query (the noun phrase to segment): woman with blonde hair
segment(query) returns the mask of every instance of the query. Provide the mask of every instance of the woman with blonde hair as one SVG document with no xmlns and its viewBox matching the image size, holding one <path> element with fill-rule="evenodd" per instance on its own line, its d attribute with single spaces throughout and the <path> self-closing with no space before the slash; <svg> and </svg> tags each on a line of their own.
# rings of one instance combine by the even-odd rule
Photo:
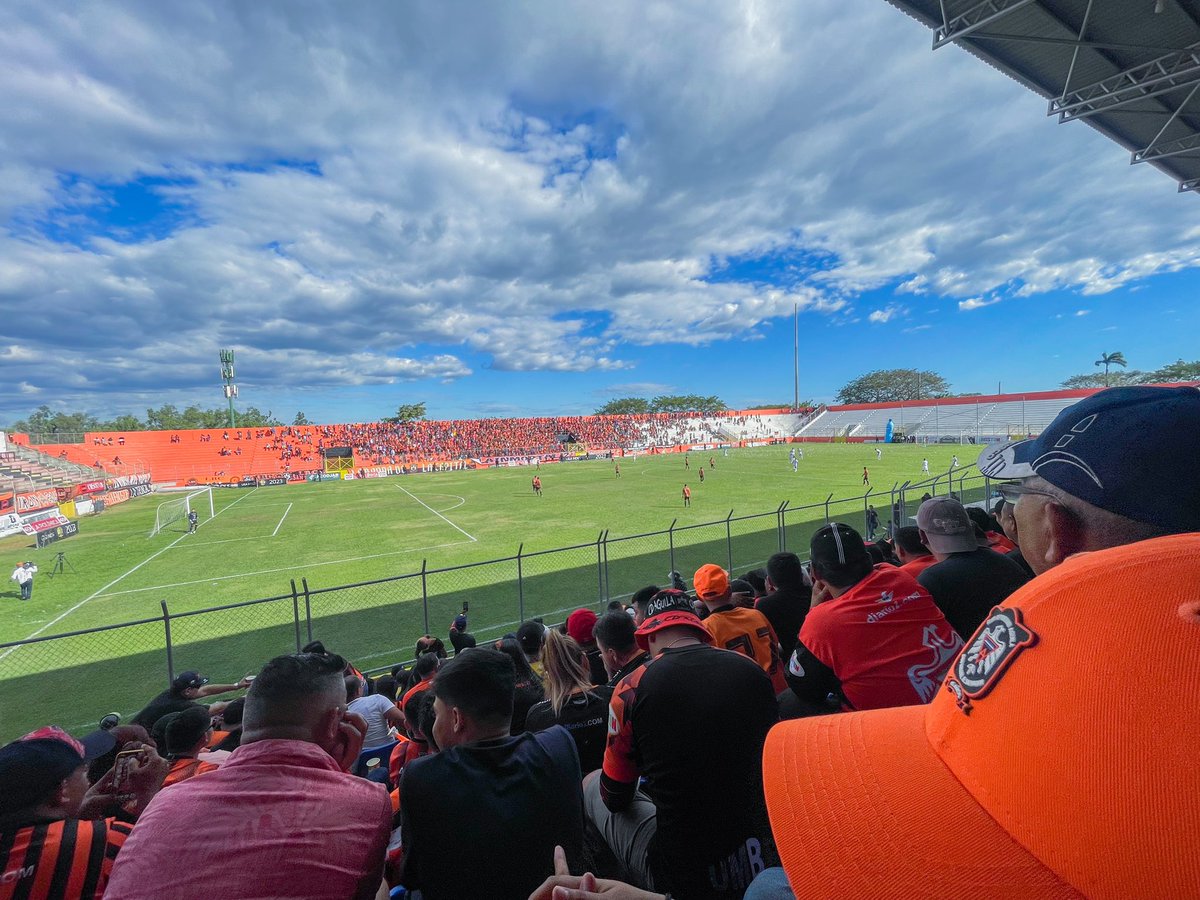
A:
<svg viewBox="0 0 1200 900">
<path fill-rule="evenodd" d="M 533 706 L 528 713 L 526 726 L 529 731 L 540 731 L 557 724 L 564 726 L 570 733 L 576 744 L 583 774 L 601 768 L 607 735 L 607 715 L 612 689 L 606 686 L 595 687 L 591 685 L 590 669 L 585 652 L 573 638 L 553 629 L 546 636 L 543 656 L 546 672 L 545 688 L 548 699 Z"/>
</svg>

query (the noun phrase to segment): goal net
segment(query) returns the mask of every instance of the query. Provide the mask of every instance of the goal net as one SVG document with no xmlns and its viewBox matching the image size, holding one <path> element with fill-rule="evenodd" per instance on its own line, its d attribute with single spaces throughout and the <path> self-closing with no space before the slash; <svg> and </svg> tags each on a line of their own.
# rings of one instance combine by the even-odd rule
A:
<svg viewBox="0 0 1200 900">
<path fill-rule="evenodd" d="M 153 537 L 173 523 L 187 518 L 194 509 L 202 521 L 214 517 L 213 489 L 209 487 L 188 493 L 184 496 L 163 502 L 157 507 L 155 524 L 149 536 Z"/>
</svg>

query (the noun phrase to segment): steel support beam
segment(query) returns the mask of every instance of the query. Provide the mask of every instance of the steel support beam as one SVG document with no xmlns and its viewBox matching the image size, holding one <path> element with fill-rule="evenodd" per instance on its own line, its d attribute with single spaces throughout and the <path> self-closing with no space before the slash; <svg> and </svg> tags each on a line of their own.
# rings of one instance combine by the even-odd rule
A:
<svg viewBox="0 0 1200 900">
<path fill-rule="evenodd" d="M 1178 190 L 1180 192 L 1194 192 L 1200 189 L 1200 178 L 1196 178 L 1180 182 Z"/>
<path fill-rule="evenodd" d="M 1060 123 L 1118 109 L 1129 104 L 1193 85 L 1200 80 L 1200 49 L 1190 48 L 1162 56 L 1152 61 L 1135 66 L 1097 82 L 1072 91 L 1062 97 L 1050 101 L 1047 115 L 1059 115 Z"/>
<path fill-rule="evenodd" d="M 1037 0 L 984 0 L 950 20 L 935 30 L 933 44 L 935 50 L 944 45 L 965 37 L 976 31 L 989 25 L 1011 12 L 1031 4 Z"/>
</svg>

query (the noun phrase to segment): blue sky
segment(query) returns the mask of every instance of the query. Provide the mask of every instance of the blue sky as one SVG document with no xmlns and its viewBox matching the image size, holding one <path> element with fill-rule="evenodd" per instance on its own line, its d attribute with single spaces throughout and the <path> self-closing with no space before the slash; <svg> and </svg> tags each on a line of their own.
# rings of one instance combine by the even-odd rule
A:
<svg viewBox="0 0 1200 900">
<path fill-rule="evenodd" d="M 1047 390 L 1116 349 L 1142 370 L 1196 355 L 1199 236 L 1194 198 L 1081 123 L 1057 126 L 1038 97 L 953 47 L 931 53 L 928 32 L 881 0 L 611 5 L 602 21 L 583 3 L 494 4 L 366 2 L 330 11 L 268 1 L 249 9 L 230 0 L 195 8 L 136 1 L 59 11 L 30 1 L 13 4 L 1 42 L 0 92 L 9 110 L 0 151 L 0 422 L 22 417 L 39 405 L 110 415 L 167 403 L 219 405 L 218 348 L 237 350 L 241 404 L 320 421 L 374 419 L 420 399 L 435 417 L 589 412 L 613 396 L 714 393 L 734 407 L 792 398 L 792 307 L 800 305 L 801 395 L 823 401 L 863 371 L 896 366 L 934 368 L 959 392 Z"/>
</svg>

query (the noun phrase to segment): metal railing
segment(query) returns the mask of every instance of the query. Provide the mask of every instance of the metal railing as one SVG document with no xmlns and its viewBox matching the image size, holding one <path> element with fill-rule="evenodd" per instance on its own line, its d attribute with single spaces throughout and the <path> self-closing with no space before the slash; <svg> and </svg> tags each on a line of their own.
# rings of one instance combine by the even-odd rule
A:
<svg viewBox="0 0 1200 900">
<path fill-rule="evenodd" d="M 678 570 L 686 579 L 701 565 L 715 561 L 735 575 L 763 566 L 774 552 L 789 550 L 805 558 L 813 532 L 833 520 L 851 523 L 867 537 L 867 512 L 876 505 L 882 538 L 895 526 L 910 523 L 923 496 L 954 494 L 966 504 L 992 500 L 991 481 L 969 467 L 881 490 L 797 507 L 783 501 L 775 510 L 738 516 L 731 510 L 723 519 L 618 537 L 603 529 L 588 543 L 534 552 L 519 547 L 515 556 L 431 569 L 424 560 L 418 570 L 382 579 L 325 587 L 311 586 L 307 578 L 292 580 L 280 594 L 202 609 L 175 611 L 162 599 L 159 615 L 128 622 L 0 644 L 0 742 L 48 722 L 82 728 L 112 709 L 134 713 L 179 672 L 194 669 L 229 682 L 258 669 L 269 657 L 297 651 L 315 637 L 368 672 L 380 672 L 411 659 L 417 638 L 427 633 L 446 639 L 451 620 L 467 606 L 473 631 L 480 642 L 500 637 L 530 617 L 558 622 L 579 606 L 601 611 L 610 600 L 625 600 L 644 585 L 666 585 L 668 573 Z"/>
</svg>

